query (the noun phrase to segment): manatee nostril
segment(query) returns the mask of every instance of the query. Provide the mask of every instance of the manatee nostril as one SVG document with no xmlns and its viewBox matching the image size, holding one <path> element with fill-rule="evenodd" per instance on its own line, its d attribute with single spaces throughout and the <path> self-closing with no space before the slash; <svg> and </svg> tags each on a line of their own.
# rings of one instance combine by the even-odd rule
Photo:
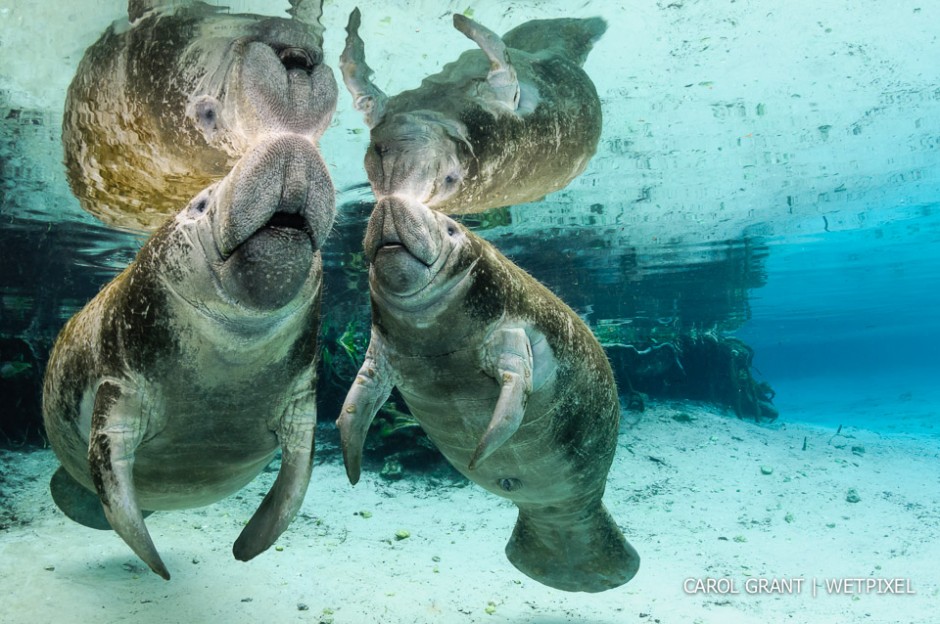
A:
<svg viewBox="0 0 940 624">
<path fill-rule="evenodd" d="M 287 70 L 299 69 L 308 72 L 312 71 L 314 67 L 320 62 L 320 55 L 318 51 L 311 54 L 307 49 L 296 47 L 286 47 L 277 52 L 279 60 Z"/>
</svg>

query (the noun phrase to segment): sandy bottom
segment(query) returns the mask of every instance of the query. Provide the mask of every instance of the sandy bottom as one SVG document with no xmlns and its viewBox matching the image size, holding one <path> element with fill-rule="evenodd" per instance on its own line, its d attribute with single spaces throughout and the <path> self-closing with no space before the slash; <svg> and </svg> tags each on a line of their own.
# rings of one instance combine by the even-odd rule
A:
<svg viewBox="0 0 940 624">
<path fill-rule="evenodd" d="M 846 427 L 834 438 L 834 429 L 786 423 L 760 427 L 689 403 L 658 404 L 638 417 L 627 413 L 605 501 L 642 559 L 639 575 L 627 585 L 601 594 L 571 594 L 547 588 L 519 573 L 502 554 L 517 515 L 512 505 L 454 477 L 437 475 L 387 482 L 372 472 L 354 488 L 347 483 L 338 453 L 327 435 L 302 512 L 275 547 L 247 564 L 233 559 L 230 546 L 275 476 L 266 472 L 238 495 L 204 509 L 153 514 L 146 522 L 173 577 L 168 583 L 150 572 L 115 534 L 87 529 L 69 521 L 53 505 L 46 486 L 57 464 L 51 451 L 0 454 L 0 589 L 2 622 L 319 622 L 341 624 L 448 622 L 736 623 L 799 622 L 934 622 L 940 607 L 940 436 L 887 434 Z M 860 583 L 850 583 L 855 593 L 833 593 L 832 583 L 858 578 L 883 580 L 868 593 Z M 858 493 L 858 502 L 847 502 L 850 487 Z"/>
</svg>

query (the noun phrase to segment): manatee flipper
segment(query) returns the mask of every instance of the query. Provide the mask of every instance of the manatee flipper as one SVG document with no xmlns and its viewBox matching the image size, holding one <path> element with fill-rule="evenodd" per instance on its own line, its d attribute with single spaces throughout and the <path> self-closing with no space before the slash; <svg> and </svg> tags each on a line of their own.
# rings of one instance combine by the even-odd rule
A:
<svg viewBox="0 0 940 624">
<path fill-rule="evenodd" d="M 359 9 L 355 8 L 350 15 L 346 29 L 347 33 L 346 43 L 340 59 L 340 68 L 346 85 L 352 96 L 355 108 L 363 113 L 367 126 L 371 129 L 380 123 L 384 117 L 388 96 L 371 81 L 370 77 L 373 73 L 365 61 L 364 43 L 358 33 L 361 20 L 361 15 Z"/>
<path fill-rule="evenodd" d="M 495 97 L 495 101 L 504 105 L 514 112 L 518 108 L 520 97 L 520 87 L 516 72 L 509 58 L 507 46 L 501 37 L 484 26 L 461 14 L 454 12 L 453 19 L 454 27 L 477 44 L 490 60 L 491 67 L 487 77 L 487 81 L 492 90 Z"/>
<path fill-rule="evenodd" d="M 160 2 L 153 0 L 129 0 L 128 5 L 128 17 L 130 22 L 133 22 L 143 16 L 149 11 L 153 10 Z"/>
<path fill-rule="evenodd" d="M 607 30 L 607 22 L 598 16 L 592 18 L 568 18 L 533 20 L 524 23 L 512 29 L 503 35 L 502 39 L 509 48 L 521 50 L 537 55 L 544 52 L 562 57 L 582 67 L 594 45 Z"/>
<path fill-rule="evenodd" d="M 621 585 L 629 581 L 638 571 L 640 561 L 637 552 L 626 540 L 600 500 L 589 504 L 566 504 L 564 508 L 548 506 L 544 507 L 520 506 L 519 516 L 512 535 L 505 549 L 506 555 L 514 566 L 528 576 L 546 585 L 566 591 L 601 592 Z"/>
<path fill-rule="evenodd" d="M 342 449 L 347 476 L 351 484 L 355 485 L 360 479 L 362 455 L 366 436 L 370 425 L 378 411 L 388 398 L 394 385 L 391 375 L 391 371 L 382 353 L 382 339 L 373 330 L 364 362 L 358 373 L 356 378 L 345 399 L 342 412 L 336 423 L 340 431 Z"/>
<path fill-rule="evenodd" d="M 323 0 L 289 0 L 291 8 L 286 11 L 296 20 L 311 27 L 318 34 L 322 35 L 324 28 L 321 23 Z"/>
<path fill-rule="evenodd" d="M 508 440 L 521 424 L 528 398 L 532 391 L 532 376 L 533 360 L 531 344 L 524 330 L 520 328 L 497 330 L 487 342 L 485 359 L 488 372 L 501 383 L 501 390 L 490 422 L 468 464 L 471 471 Z"/>
<path fill-rule="evenodd" d="M 146 429 L 145 410 L 139 394 L 133 389 L 115 380 L 105 380 L 100 384 L 96 393 L 93 411 L 89 444 L 89 463 L 93 480 L 108 522 L 132 549 L 155 573 L 169 581 L 170 575 L 156 550 L 143 519 L 143 514 L 137 502 L 133 478 L 134 453 L 141 440 Z"/>
<path fill-rule="evenodd" d="M 276 428 L 282 451 L 281 464 L 275 482 L 233 545 L 233 554 L 239 561 L 248 561 L 269 548 L 289 525 L 302 505 L 311 477 L 315 445 L 316 409 L 316 400 L 315 396 L 316 380 L 314 368 L 303 373 L 295 384 L 293 399 L 289 403 Z"/>
</svg>

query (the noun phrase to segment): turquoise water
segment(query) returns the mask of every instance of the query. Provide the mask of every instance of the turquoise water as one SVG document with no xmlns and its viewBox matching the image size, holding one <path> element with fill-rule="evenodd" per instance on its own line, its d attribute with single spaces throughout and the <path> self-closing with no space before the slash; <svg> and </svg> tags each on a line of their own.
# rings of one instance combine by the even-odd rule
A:
<svg viewBox="0 0 940 624">
<path fill-rule="evenodd" d="M 935 285 L 940 282 L 940 219 L 936 205 L 921 206 L 913 216 L 868 229 L 768 241 L 767 285 L 750 293 L 751 317 L 736 334 L 755 348 L 755 365 L 778 391 L 777 404 L 791 418 L 830 425 L 844 423 L 878 430 L 905 431 L 936 435 L 937 373 L 940 362 L 940 318 L 935 312 L 940 301 Z"/>
</svg>

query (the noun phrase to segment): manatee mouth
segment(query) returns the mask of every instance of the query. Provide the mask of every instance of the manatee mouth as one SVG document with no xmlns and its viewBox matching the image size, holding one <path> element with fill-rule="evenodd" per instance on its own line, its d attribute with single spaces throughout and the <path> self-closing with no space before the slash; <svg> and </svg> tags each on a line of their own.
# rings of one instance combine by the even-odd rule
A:
<svg viewBox="0 0 940 624">
<path fill-rule="evenodd" d="M 266 223 L 260 228 L 255 233 L 252 237 L 264 231 L 274 232 L 293 240 L 300 240 L 302 237 L 308 239 L 313 249 L 317 250 L 316 238 L 313 234 L 311 226 L 303 214 L 294 212 L 276 211 Z"/>
<path fill-rule="evenodd" d="M 307 221 L 302 215 L 297 213 L 275 212 L 264 227 L 271 228 L 285 228 L 302 230 L 309 233 L 309 227 Z"/>
<path fill-rule="evenodd" d="M 378 267 L 380 274 L 387 271 L 400 272 L 419 271 L 423 273 L 435 264 L 441 254 L 441 241 L 437 229 L 437 224 L 430 209 L 409 197 L 390 196 L 379 199 L 370 218 L 363 243 L 366 256 L 370 263 L 382 265 Z"/>
<path fill-rule="evenodd" d="M 384 258 L 386 261 L 392 256 L 399 256 L 398 263 L 404 262 L 413 263 L 427 268 L 431 267 L 428 263 L 418 256 L 413 253 L 403 243 L 397 242 L 384 242 L 376 249 L 372 258 L 372 263 L 381 262 Z"/>
<path fill-rule="evenodd" d="M 316 266 L 319 250 L 316 237 L 312 235 L 312 227 L 302 213 L 280 210 L 270 215 L 266 221 L 243 240 L 224 261 L 220 269 L 220 277 L 225 289 L 236 302 L 249 308 L 260 310 L 273 310 L 282 308 L 295 299 Z"/>
<path fill-rule="evenodd" d="M 371 255 L 372 262 L 383 252 L 403 252 L 408 254 L 414 256 L 404 243 L 401 241 L 396 232 L 386 232 L 378 243 Z M 414 258 L 423 264 L 428 264 L 416 256 Z"/>
<path fill-rule="evenodd" d="M 307 239 L 312 249 L 316 251 L 318 247 L 311 225 L 302 213 L 280 210 L 274 212 L 266 222 L 235 244 L 228 253 L 222 253 L 223 260 L 228 261 L 231 257 L 262 240 L 270 240 L 270 235 L 274 235 L 280 240 L 284 242 L 290 241 L 299 242 Z"/>
<path fill-rule="evenodd" d="M 315 60 L 308 51 L 301 47 L 287 47 L 277 51 L 277 55 L 280 61 L 286 70 L 301 70 L 310 73 L 314 68 L 316 64 Z"/>
</svg>

